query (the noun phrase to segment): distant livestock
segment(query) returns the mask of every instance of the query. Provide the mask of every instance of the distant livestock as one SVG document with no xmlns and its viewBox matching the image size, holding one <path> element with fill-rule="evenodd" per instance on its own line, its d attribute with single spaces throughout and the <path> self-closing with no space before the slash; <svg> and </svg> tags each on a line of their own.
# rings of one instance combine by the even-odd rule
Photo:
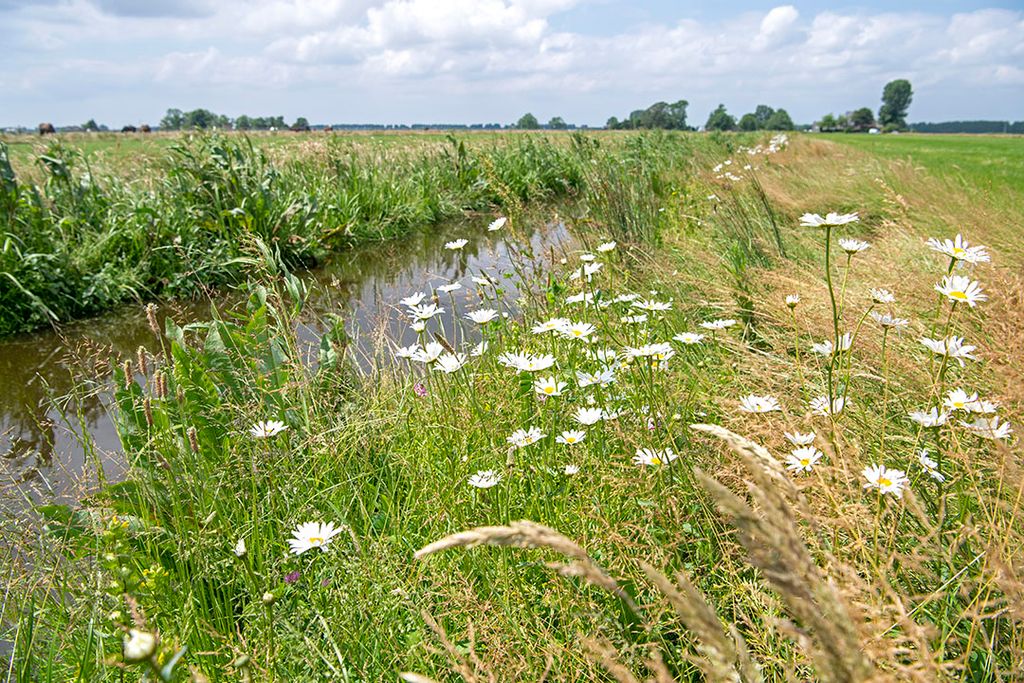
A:
<svg viewBox="0 0 1024 683">
<path fill-rule="evenodd" d="M 151 127 L 147 124 L 142 124 L 139 128 L 139 132 L 144 133 L 150 133 L 151 131 Z"/>
<path fill-rule="evenodd" d="M 122 133 L 133 133 L 137 132 L 137 128 L 135 126 L 129 125 L 125 125 L 121 130 Z"/>
<path fill-rule="evenodd" d="M 38 127 L 38 131 L 40 135 L 54 134 L 56 131 L 52 123 L 47 122 L 43 123 L 40 123 Z"/>
</svg>

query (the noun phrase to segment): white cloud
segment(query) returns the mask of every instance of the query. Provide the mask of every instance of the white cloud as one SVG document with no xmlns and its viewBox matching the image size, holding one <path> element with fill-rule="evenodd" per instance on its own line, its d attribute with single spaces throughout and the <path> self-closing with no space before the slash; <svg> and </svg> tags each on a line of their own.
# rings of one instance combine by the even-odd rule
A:
<svg viewBox="0 0 1024 683">
<path fill-rule="evenodd" d="M 155 2 L 143 12 L 123 0 L 64 0 L 50 7 L 0 6 L 0 22 L 11 28 L 0 37 L 0 48 L 11 56 L 0 81 L 27 122 L 47 115 L 41 108 L 76 106 L 63 100 L 66 87 L 94 84 L 98 92 L 115 82 L 149 100 L 138 106 L 158 111 L 181 103 L 164 99 L 184 92 L 218 101 L 231 95 L 238 114 L 266 101 L 291 103 L 317 120 L 368 120 L 393 100 L 405 107 L 394 120 L 431 120 L 458 112 L 459 120 L 514 119 L 520 109 L 545 106 L 569 118 L 594 123 L 661 99 L 690 99 L 694 120 L 721 101 L 737 114 L 759 102 L 788 107 L 798 120 L 858 106 L 877 106 L 882 85 L 892 77 L 909 77 L 918 92 L 911 117 L 1012 116 L 1023 108 L 1021 63 L 1024 58 L 1024 11 L 980 10 L 949 15 L 914 12 L 822 12 L 804 17 L 793 5 L 781 5 L 765 12 L 740 14 L 724 21 L 699 21 L 682 16 L 674 23 L 636 25 L 600 35 L 554 28 L 552 19 L 591 0 L 268 0 L 257 4 L 243 0 L 191 0 L 186 4 Z"/>
</svg>

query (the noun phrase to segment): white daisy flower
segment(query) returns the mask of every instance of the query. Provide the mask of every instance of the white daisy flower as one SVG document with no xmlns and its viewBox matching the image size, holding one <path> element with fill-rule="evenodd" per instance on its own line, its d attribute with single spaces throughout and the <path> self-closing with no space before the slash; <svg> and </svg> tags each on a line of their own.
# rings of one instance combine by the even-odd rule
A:
<svg viewBox="0 0 1024 683">
<path fill-rule="evenodd" d="M 909 480 L 904 471 L 900 470 L 887 468 L 883 465 L 872 465 L 863 469 L 862 474 L 868 482 L 864 484 L 864 489 L 877 489 L 882 495 L 890 494 L 902 499 L 904 489 L 909 486 Z"/>
<path fill-rule="evenodd" d="M 487 351 L 488 347 L 488 342 L 484 340 L 474 346 L 470 352 L 470 356 L 476 357 L 480 357 Z"/>
<path fill-rule="evenodd" d="M 889 290 L 881 288 L 871 288 L 870 293 L 873 303 L 880 304 L 891 304 L 895 302 L 895 296 Z"/>
<path fill-rule="evenodd" d="M 567 304 L 584 303 L 592 303 L 594 299 L 594 295 L 589 292 L 583 292 L 576 295 L 569 296 L 565 300 Z"/>
<path fill-rule="evenodd" d="M 841 414 L 847 405 L 847 399 L 843 397 L 837 397 L 832 400 L 831 405 L 827 396 L 822 395 L 813 398 L 809 401 L 809 405 L 814 415 L 825 416 Z"/>
<path fill-rule="evenodd" d="M 491 288 L 496 287 L 496 283 L 486 275 L 479 276 L 471 276 L 471 281 L 479 286 L 484 288 L 491 287 Z"/>
<path fill-rule="evenodd" d="M 133 628 L 128 631 L 123 637 L 123 656 L 125 661 L 129 663 L 135 663 L 142 662 L 152 659 L 155 653 L 158 641 L 156 635 L 148 632 Z"/>
<path fill-rule="evenodd" d="M 660 343 L 648 344 L 637 347 L 627 347 L 623 350 L 627 356 L 631 358 L 649 357 L 659 361 L 666 360 L 674 356 L 675 352 L 668 342 Z"/>
<path fill-rule="evenodd" d="M 946 355 L 956 360 L 963 368 L 965 359 L 973 360 L 977 360 L 972 353 L 977 346 L 964 344 L 964 339 L 960 337 L 951 336 L 944 340 L 938 340 L 927 338 L 920 338 L 921 343 L 934 353 L 938 355 Z"/>
<path fill-rule="evenodd" d="M 396 358 L 409 359 L 413 359 L 420 350 L 421 348 L 418 343 L 405 347 L 399 347 L 394 351 L 394 355 Z"/>
<path fill-rule="evenodd" d="M 958 303 L 966 303 L 973 308 L 978 303 L 988 299 L 978 282 L 972 281 L 969 277 L 956 275 L 949 275 L 944 277 L 941 283 L 935 286 L 936 290 L 951 300 Z"/>
<path fill-rule="evenodd" d="M 579 466 L 573 464 L 569 464 L 564 467 L 563 472 L 566 476 L 573 476 L 579 473 L 580 469 Z"/>
<path fill-rule="evenodd" d="M 679 456 L 670 449 L 659 450 L 642 448 L 637 450 L 633 460 L 634 464 L 645 467 L 657 467 L 668 464 L 677 459 Z"/>
<path fill-rule="evenodd" d="M 591 253 L 584 253 L 579 256 L 580 260 L 584 262 L 591 262 L 595 260 L 596 256 Z"/>
<path fill-rule="evenodd" d="M 462 288 L 462 284 L 458 282 L 454 282 L 449 284 L 438 286 L 437 290 L 443 293 L 450 293 L 458 290 Z"/>
<path fill-rule="evenodd" d="M 794 432 L 795 433 L 784 432 L 784 436 L 789 442 L 795 446 L 807 446 L 812 444 L 816 437 L 816 433 L 812 431 L 808 433 Z"/>
<path fill-rule="evenodd" d="M 620 318 L 620 322 L 624 324 L 645 324 L 648 320 L 648 314 L 639 314 L 641 315 L 624 316 Z"/>
<path fill-rule="evenodd" d="M 945 476 L 939 471 L 937 462 L 931 458 L 928 449 L 921 449 L 918 455 L 918 459 L 921 466 L 932 479 L 940 483 L 945 482 Z"/>
<path fill-rule="evenodd" d="M 923 427 L 929 428 L 938 427 L 946 424 L 950 415 L 945 412 L 940 412 L 934 407 L 927 411 L 913 411 L 908 413 L 908 417 L 913 421 Z"/>
<path fill-rule="evenodd" d="M 882 314 L 871 310 L 870 315 L 882 328 L 903 328 L 909 325 L 909 320 L 902 318 L 895 317 L 888 313 Z"/>
<path fill-rule="evenodd" d="M 487 308 L 489 309 L 478 309 L 467 313 L 466 318 L 480 325 L 484 325 L 500 316 L 496 310 Z"/>
<path fill-rule="evenodd" d="M 596 330 L 595 326 L 589 323 L 583 322 L 570 322 L 566 321 L 566 324 L 561 327 L 559 331 L 563 336 L 567 338 L 584 340 L 591 336 Z"/>
<path fill-rule="evenodd" d="M 451 241 L 445 243 L 445 249 L 452 250 L 460 250 L 468 243 L 468 239 L 461 238 Z"/>
<path fill-rule="evenodd" d="M 796 473 L 807 472 L 811 472 L 813 468 L 823 456 L 822 452 L 812 446 L 808 446 L 795 449 L 786 457 L 786 467 Z"/>
<path fill-rule="evenodd" d="M 580 424 L 586 426 L 591 426 L 601 421 L 603 417 L 603 411 L 599 408 L 589 408 L 579 407 L 575 412 L 573 418 Z"/>
<path fill-rule="evenodd" d="M 994 416 L 990 418 L 981 417 L 977 418 L 971 423 L 960 421 L 960 425 L 973 434 L 979 437 L 992 440 L 1007 440 L 1013 432 L 1012 425 L 1008 422 L 1000 422 L 999 416 Z"/>
<path fill-rule="evenodd" d="M 429 342 L 422 348 L 417 351 L 411 358 L 415 361 L 428 364 L 437 361 L 438 359 L 445 350 L 443 346 L 437 342 Z"/>
<path fill-rule="evenodd" d="M 848 254 L 852 255 L 867 250 L 870 246 L 870 244 L 861 240 L 850 238 L 842 238 L 838 240 L 839 246 Z"/>
<path fill-rule="evenodd" d="M 421 320 L 428 320 L 445 311 L 444 308 L 440 307 L 433 303 L 428 304 L 423 304 L 414 306 L 410 306 L 408 310 L 410 315 L 416 319 Z"/>
<path fill-rule="evenodd" d="M 286 431 L 288 427 L 284 422 L 280 421 L 268 420 L 270 421 L 259 421 L 250 428 L 250 435 L 256 438 L 261 439 L 270 438 L 282 432 Z"/>
<path fill-rule="evenodd" d="M 705 337 L 705 335 L 691 332 L 684 332 L 674 336 L 673 339 L 685 345 L 693 345 L 700 344 Z"/>
<path fill-rule="evenodd" d="M 481 470 L 469 477 L 468 484 L 473 487 L 481 489 L 488 489 L 498 484 L 501 480 L 501 475 L 492 470 Z"/>
<path fill-rule="evenodd" d="M 422 292 L 418 292 L 414 294 L 399 300 L 399 303 L 407 307 L 414 307 L 421 303 L 426 296 L 426 294 Z"/>
<path fill-rule="evenodd" d="M 814 353 L 825 356 L 830 356 L 836 351 L 832 340 L 827 339 L 823 341 L 824 342 L 812 344 L 811 348 Z M 852 347 L 852 334 L 846 333 L 839 338 L 839 352 L 847 351 Z"/>
<path fill-rule="evenodd" d="M 979 401 L 978 393 L 973 393 L 969 395 L 963 390 L 958 388 L 949 391 L 944 401 L 945 407 L 952 411 L 961 410 L 965 412 L 972 412 L 971 406 Z"/>
<path fill-rule="evenodd" d="M 467 358 L 465 354 L 461 353 L 444 353 L 438 357 L 434 366 L 434 370 L 444 372 L 449 374 L 457 371 L 465 365 Z"/>
<path fill-rule="evenodd" d="M 541 378 L 535 380 L 533 387 L 536 393 L 546 396 L 560 396 L 563 389 L 568 385 L 564 382 L 559 382 L 553 377 Z"/>
<path fill-rule="evenodd" d="M 663 302 L 652 300 L 638 300 L 631 303 L 632 307 L 651 312 L 662 312 L 671 310 L 672 306 L 672 302 Z"/>
<path fill-rule="evenodd" d="M 410 329 L 417 333 L 422 333 L 426 329 L 426 325 L 425 321 L 417 320 L 410 324 Z"/>
<path fill-rule="evenodd" d="M 507 441 L 514 446 L 518 448 L 522 448 L 533 444 L 545 437 L 539 428 L 530 426 L 528 429 L 517 429 L 511 436 L 507 437 Z"/>
<path fill-rule="evenodd" d="M 603 267 L 604 263 L 586 263 L 584 266 L 570 274 L 570 280 L 577 280 L 585 277 L 588 283 L 592 280 L 592 276 L 596 274 Z"/>
<path fill-rule="evenodd" d="M 787 295 L 785 298 L 785 302 L 788 307 L 792 309 L 796 307 L 800 302 L 802 298 L 798 295 Z"/>
<path fill-rule="evenodd" d="M 611 252 L 617 247 L 617 243 L 614 241 L 610 241 L 599 244 L 596 248 L 596 251 L 603 253 Z"/>
<path fill-rule="evenodd" d="M 583 441 L 586 436 L 586 432 L 582 430 L 568 430 L 563 432 L 558 436 L 556 438 L 556 442 L 560 444 L 571 445 L 577 444 Z"/>
<path fill-rule="evenodd" d="M 630 293 L 619 295 L 612 299 L 612 303 L 628 303 L 634 301 L 639 298 L 639 294 Z"/>
<path fill-rule="evenodd" d="M 571 323 L 567 318 L 552 318 L 544 322 L 540 323 L 532 327 L 532 332 L 535 334 L 542 334 L 548 332 L 558 332 Z"/>
<path fill-rule="evenodd" d="M 717 319 L 712 321 L 708 321 L 700 323 L 701 327 L 710 330 L 720 330 L 729 328 L 737 324 L 737 321 L 733 319 Z"/>
<path fill-rule="evenodd" d="M 859 221 L 858 213 L 842 214 L 831 212 L 824 217 L 817 214 L 806 213 L 800 217 L 800 225 L 803 227 L 835 227 Z"/>
<path fill-rule="evenodd" d="M 342 528 L 335 528 L 333 523 L 306 522 L 295 528 L 292 533 L 292 537 L 288 541 L 292 554 L 299 555 L 313 548 L 319 548 L 322 552 L 326 552 L 326 547 L 334 536 L 341 532 Z"/>
<path fill-rule="evenodd" d="M 957 234 L 954 240 L 945 239 L 941 241 L 935 238 L 929 238 L 927 244 L 932 250 L 946 255 L 956 260 L 972 264 L 991 261 L 986 246 L 977 246 L 971 247 L 963 238 L 961 234 Z"/>
<path fill-rule="evenodd" d="M 585 388 L 592 385 L 597 385 L 604 388 L 615 382 L 615 372 L 613 368 L 606 368 L 596 373 L 590 373 L 579 371 L 576 374 L 577 385 L 581 388 Z"/>
<path fill-rule="evenodd" d="M 751 413 L 765 413 L 781 410 L 781 406 L 776 398 L 772 396 L 759 396 L 750 394 L 741 398 L 739 408 L 741 411 Z"/>
<path fill-rule="evenodd" d="M 507 217 L 502 216 L 496 219 L 490 223 L 487 227 L 487 232 L 494 232 L 499 230 L 505 226 L 507 222 Z"/>
</svg>

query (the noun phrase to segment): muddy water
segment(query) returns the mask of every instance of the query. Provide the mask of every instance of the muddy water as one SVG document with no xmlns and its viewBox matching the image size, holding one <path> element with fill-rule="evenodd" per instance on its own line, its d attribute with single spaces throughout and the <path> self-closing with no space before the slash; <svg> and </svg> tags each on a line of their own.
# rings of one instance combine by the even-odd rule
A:
<svg viewBox="0 0 1024 683">
<path fill-rule="evenodd" d="M 116 481 L 125 470 L 119 442 L 110 416 L 109 365 L 134 356 L 140 345 L 154 352 L 159 346 L 140 305 L 103 316 L 0 341 L 0 509 L 18 509 L 41 502 L 72 502 L 101 477 Z M 523 234 L 487 233 L 486 220 L 446 226 L 396 242 L 357 249 L 340 254 L 323 267 L 304 275 L 310 294 L 298 333 L 300 341 L 313 349 L 323 329 L 322 321 L 329 315 L 341 316 L 352 341 L 350 350 L 365 370 L 380 360 L 381 333 L 401 344 L 411 344 L 417 339 L 396 307 L 399 298 L 458 280 L 464 288 L 454 292 L 460 315 L 478 295 L 470 276 L 487 274 L 506 291 L 505 301 L 514 301 L 521 271 L 539 268 L 552 257 L 560 257 L 569 240 L 562 223 L 538 224 Z M 163 304 L 159 310 L 160 325 L 168 315 L 179 324 L 210 319 L 212 306 L 221 311 L 239 305 L 239 295 L 221 294 L 205 301 Z M 455 329 L 451 303 L 442 295 L 444 329 Z M 462 237 L 470 241 L 461 251 L 446 250 L 444 242 Z"/>
</svg>

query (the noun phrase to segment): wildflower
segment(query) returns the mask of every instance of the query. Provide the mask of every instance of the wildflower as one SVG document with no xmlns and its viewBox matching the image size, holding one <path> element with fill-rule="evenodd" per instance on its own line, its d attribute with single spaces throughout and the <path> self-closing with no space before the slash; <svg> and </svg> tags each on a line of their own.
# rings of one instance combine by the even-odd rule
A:
<svg viewBox="0 0 1024 683">
<path fill-rule="evenodd" d="M 633 459 L 633 463 L 640 466 L 656 466 L 666 465 L 677 459 L 678 455 L 674 453 L 671 449 L 665 449 L 660 451 L 652 449 L 638 449 Z"/>
<path fill-rule="evenodd" d="M 494 232 L 499 230 L 506 225 L 507 221 L 506 217 L 503 216 L 496 219 L 490 223 L 487 227 L 487 231 Z"/>
<path fill-rule="evenodd" d="M 567 386 L 565 382 L 558 382 L 554 377 L 538 378 L 534 383 L 534 389 L 536 393 L 546 396 L 560 396 L 563 389 Z"/>
<path fill-rule="evenodd" d="M 536 325 L 532 329 L 533 334 L 541 334 L 549 332 L 559 331 L 571 323 L 567 318 L 552 318 Z"/>
<path fill-rule="evenodd" d="M 935 286 L 936 290 L 954 302 L 964 302 L 973 308 L 977 303 L 987 300 L 987 295 L 983 293 L 982 289 L 978 283 L 965 276 L 949 275 L 944 277 L 941 283 Z"/>
<path fill-rule="evenodd" d="M 426 296 L 426 294 L 422 292 L 418 292 L 414 294 L 399 300 L 399 303 L 407 307 L 413 307 L 419 305 Z"/>
<path fill-rule="evenodd" d="M 410 306 L 408 310 L 410 315 L 417 320 L 428 320 L 443 312 L 444 308 L 438 306 L 435 304 L 432 303 L 428 304 L 423 304 L 414 306 Z"/>
<path fill-rule="evenodd" d="M 445 353 L 438 357 L 434 367 L 435 370 L 450 374 L 455 372 L 462 368 L 465 364 L 467 359 L 466 355 L 462 353 L 450 353 Z"/>
<path fill-rule="evenodd" d="M 627 293 L 618 296 L 612 299 L 612 303 L 628 303 L 633 301 L 639 298 L 639 294 Z"/>
<path fill-rule="evenodd" d="M 567 304 L 582 303 L 592 303 L 594 299 L 594 295 L 589 292 L 583 292 L 576 295 L 569 296 L 565 300 Z"/>
<path fill-rule="evenodd" d="M 798 295 L 787 295 L 785 298 L 785 303 L 790 309 L 794 309 L 800 302 L 802 298 Z"/>
<path fill-rule="evenodd" d="M 812 431 L 808 433 L 793 432 L 795 433 L 784 432 L 784 437 L 792 444 L 796 446 L 806 446 L 812 444 L 816 437 L 816 433 Z"/>
<path fill-rule="evenodd" d="M 831 356 L 835 351 L 835 347 L 832 341 L 827 339 L 820 343 L 816 343 L 811 346 L 812 351 L 824 356 Z M 852 345 L 852 334 L 846 333 L 839 338 L 839 352 L 848 351 Z"/>
<path fill-rule="evenodd" d="M 416 382 L 413 387 L 413 390 L 416 395 L 420 397 L 425 397 L 428 392 L 426 386 L 421 382 Z"/>
<path fill-rule="evenodd" d="M 973 264 L 990 261 L 990 257 L 985 246 L 979 246 L 971 247 L 963 238 L 958 232 L 954 240 L 945 239 L 941 241 L 930 237 L 927 242 L 928 246 L 934 251 L 945 254 L 955 260 Z"/>
<path fill-rule="evenodd" d="M 733 319 L 717 319 L 709 322 L 702 322 L 701 327 L 710 330 L 720 330 L 728 328 L 735 325 L 737 321 Z"/>
<path fill-rule="evenodd" d="M 450 293 L 458 290 L 462 288 L 462 284 L 458 282 L 454 282 L 449 284 L 438 286 L 437 290 L 443 293 Z"/>
<path fill-rule="evenodd" d="M 499 314 L 495 309 L 479 309 L 477 310 L 468 312 L 466 316 L 469 319 L 478 324 L 483 325 L 497 318 Z"/>
<path fill-rule="evenodd" d="M 673 339 L 685 345 L 695 345 L 701 343 L 705 336 L 701 334 L 689 332 L 684 332 L 674 336 Z"/>
<path fill-rule="evenodd" d="M 413 331 L 417 333 L 421 333 L 425 330 L 426 326 L 425 321 L 415 321 L 409 326 Z"/>
<path fill-rule="evenodd" d="M 419 344 L 414 344 L 406 347 L 400 347 L 395 350 L 394 355 L 397 358 L 410 359 L 414 358 L 421 348 Z"/>
<path fill-rule="evenodd" d="M 927 449 L 920 449 L 918 456 L 918 460 L 922 467 L 931 478 L 940 483 L 945 482 L 945 476 L 939 471 L 937 462 L 931 458 Z"/>
<path fill-rule="evenodd" d="M 740 410 L 749 413 L 764 413 L 776 411 L 780 411 L 781 407 L 777 399 L 771 396 L 746 395 L 740 399 Z"/>
<path fill-rule="evenodd" d="M 604 263 L 585 263 L 584 266 L 570 274 L 570 280 L 577 280 L 585 277 L 588 283 L 592 280 L 592 276 L 596 274 L 603 267 Z"/>
<path fill-rule="evenodd" d="M 944 401 L 944 405 L 951 411 L 960 410 L 967 412 L 972 412 L 971 406 L 978 402 L 978 393 L 973 393 L 969 395 L 963 390 L 958 388 L 949 391 Z"/>
<path fill-rule="evenodd" d="M 648 320 L 648 314 L 639 314 L 641 315 L 626 316 L 620 317 L 620 322 L 627 324 L 645 324 Z"/>
<path fill-rule="evenodd" d="M 536 356 L 524 353 L 505 353 L 498 356 L 498 361 L 505 366 L 522 371 L 526 371 L 531 372 L 544 370 L 552 366 L 555 361 L 554 357 L 549 355 Z"/>
<path fill-rule="evenodd" d="M 469 485 L 480 489 L 488 489 L 498 484 L 502 478 L 501 475 L 491 470 L 482 470 L 469 477 L 468 482 Z"/>
<path fill-rule="evenodd" d="M 606 368 L 596 373 L 589 373 L 577 371 L 576 375 L 577 385 L 582 388 L 593 385 L 597 385 L 604 388 L 615 381 L 615 373 L 613 368 Z"/>
<path fill-rule="evenodd" d="M 579 256 L 580 260 L 587 263 L 592 262 L 596 259 L 595 255 L 591 253 L 584 253 Z"/>
<path fill-rule="evenodd" d="M 480 276 L 471 276 L 471 281 L 481 287 L 495 287 L 496 283 L 487 276 L 485 274 Z"/>
<path fill-rule="evenodd" d="M 586 436 L 586 432 L 582 430 L 568 430 L 562 432 L 556 439 L 557 443 L 568 445 L 574 445 L 583 441 Z"/>
<path fill-rule="evenodd" d="M 882 494 L 891 494 L 902 499 L 903 491 L 910 483 L 904 471 L 900 470 L 887 468 L 883 465 L 872 465 L 863 469 L 862 474 L 868 482 L 863 485 L 865 489 L 876 489 Z"/>
<path fill-rule="evenodd" d="M 429 342 L 422 348 L 415 353 L 411 358 L 416 361 L 427 364 L 436 362 L 445 349 L 439 342 Z"/>
<path fill-rule="evenodd" d="M 574 419 L 580 424 L 586 426 L 591 426 L 602 420 L 603 412 L 600 408 L 587 408 L 579 407 L 574 414 Z"/>
<path fill-rule="evenodd" d="M 481 356 L 485 353 L 488 348 L 488 342 L 485 340 L 477 344 L 472 348 L 470 352 L 470 356 L 477 357 Z"/>
<path fill-rule="evenodd" d="M 451 241 L 445 243 L 445 249 L 452 250 L 460 250 L 468 243 L 467 239 L 460 238 L 455 240 Z"/>
<path fill-rule="evenodd" d="M 822 452 L 812 446 L 808 446 L 795 449 L 786 457 L 786 468 L 796 473 L 805 472 L 811 472 L 813 468 L 823 456 Z"/>
<path fill-rule="evenodd" d="M 296 583 L 299 579 L 301 575 L 300 571 L 295 570 L 290 572 L 285 575 L 283 580 L 287 584 L 292 584 Z"/>
<path fill-rule="evenodd" d="M 125 662 L 134 663 L 142 662 L 150 659 L 154 655 L 157 644 L 157 639 L 154 634 L 137 629 L 130 629 L 123 639 L 123 654 Z"/>
<path fill-rule="evenodd" d="M 586 352 L 588 356 L 605 364 L 610 364 L 617 358 L 617 352 L 613 349 L 588 349 Z"/>
<path fill-rule="evenodd" d="M 810 400 L 809 405 L 815 415 L 823 416 L 838 415 L 843 411 L 847 403 L 847 399 L 843 397 L 836 397 L 830 402 L 827 396 L 817 396 Z"/>
<path fill-rule="evenodd" d="M 939 412 L 937 408 L 933 407 L 928 411 L 913 411 L 908 414 L 909 418 L 921 426 L 927 428 L 939 427 L 945 424 L 949 418 L 949 414 L 945 412 Z"/>
<path fill-rule="evenodd" d="M 564 467 L 563 473 L 567 476 L 573 476 L 579 473 L 580 469 L 579 466 L 573 464 L 569 464 Z"/>
<path fill-rule="evenodd" d="M 842 238 L 837 241 L 839 245 L 847 254 L 852 255 L 867 250 L 870 246 L 870 244 L 861 240 L 850 238 Z"/>
<path fill-rule="evenodd" d="M 507 441 L 514 446 L 518 448 L 522 448 L 533 444 L 546 436 L 538 427 L 530 427 L 527 429 L 517 429 L 511 436 L 507 437 Z"/>
<path fill-rule="evenodd" d="M 586 340 L 596 329 L 594 325 L 583 322 L 568 322 L 558 331 L 567 338 L 580 339 Z"/>
<path fill-rule="evenodd" d="M 806 213 L 800 217 L 800 225 L 803 227 L 835 227 L 859 221 L 858 213 L 842 214 L 831 212 L 824 217 L 817 214 Z"/>
<path fill-rule="evenodd" d="M 298 526 L 292 533 L 292 538 L 287 540 L 294 555 L 300 555 L 312 548 L 320 548 L 321 552 L 326 552 L 326 547 L 334 536 L 341 532 L 341 528 L 335 528 L 333 523 L 324 524 L 316 522 L 308 522 Z"/>
<path fill-rule="evenodd" d="M 874 288 L 869 291 L 874 304 L 891 304 L 895 302 L 895 296 L 889 290 L 880 288 Z"/>
<path fill-rule="evenodd" d="M 875 311 L 871 311 L 870 314 L 873 319 L 883 328 L 902 328 L 909 325 L 909 320 L 902 318 L 895 317 L 888 313 L 880 314 Z"/>
<path fill-rule="evenodd" d="M 234 552 L 236 556 L 240 558 L 244 557 L 247 553 L 247 549 L 246 544 L 244 538 L 239 538 L 234 548 Z"/>
<path fill-rule="evenodd" d="M 994 416 L 990 418 L 981 417 L 977 418 L 971 423 L 961 421 L 960 425 L 973 434 L 979 437 L 992 440 L 1008 440 L 1013 431 L 1010 422 L 1000 422 L 999 416 Z"/>
<path fill-rule="evenodd" d="M 672 357 L 675 353 L 670 344 L 666 343 L 659 343 L 643 345 L 638 347 L 626 347 L 624 350 L 627 356 L 631 358 L 650 357 L 660 361 L 665 360 Z"/>
<path fill-rule="evenodd" d="M 632 307 L 651 312 L 662 312 L 671 310 L 672 306 L 672 302 L 663 302 L 652 300 L 640 300 L 631 302 Z"/>
<path fill-rule="evenodd" d="M 603 253 L 607 253 L 613 251 L 617 247 L 617 243 L 614 241 L 609 241 L 600 244 L 596 247 L 596 251 Z"/>
<path fill-rule="evenodd" d="M 943 340 L 938 340 L 927 338 L 920 338 L 921 343 L 934 353 L 938 355 L 945 355 L 956 360 L 962 368 L 964 365 L 964 359 L 977 360 L 972 354 L 977 346 L 964 344 L 964 339 L 960 337 L 951 336 Z"/>
<path fill-rule="evenodd" d="M 287 430 L 289 427 L 280 421 L 269 420 L 271 421 L 262 421 L 258 422 L 250 428 L 250 434 L 255 438 L 263 439 L 272 437 Z"/>
</svg>

